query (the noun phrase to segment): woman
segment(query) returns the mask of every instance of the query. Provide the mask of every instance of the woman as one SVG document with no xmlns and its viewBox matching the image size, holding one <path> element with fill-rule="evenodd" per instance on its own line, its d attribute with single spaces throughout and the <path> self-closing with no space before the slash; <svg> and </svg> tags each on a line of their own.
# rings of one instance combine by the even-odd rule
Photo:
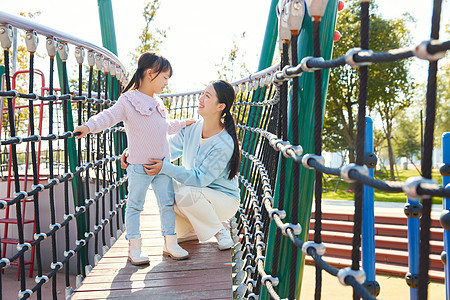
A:
<svg viewBox="0 0 450 300">
<path fill-rule="evenodd" d="M 180 242 L 196 238 L 201 241 L 205 241 L 215 236 L 218 242 L 218 249 L 223 250 L 231 248 L 233 244 L 229 230 L 223 227 L 222 222 L 232 217 L 236 212 L 240 204 L 238 183 L 236 178 L 240 165 L 240 152 L 236 132 L 236 127 L 234 119 L 230 112 L 235 96 L 233 87 L 225 81 L 221 80 L 210 83 L 199 99 L 198 113 L 202 118 L 194 124 L 181 130 L 178 134 L 171 137 L 170 141 L 171 159 L 174 160 L 183 156 L 183 166 L 175 166 L 166 158 L 162 160 L 150 159 L 150 165 L 145 165 L 145 170 L 148 175 L 166 174 L 175 180 L 175 209 L 176 215 L 175 230 Z M 124 154 L 122 158 L 123 166 L 126 166 Z"/>
</svg>

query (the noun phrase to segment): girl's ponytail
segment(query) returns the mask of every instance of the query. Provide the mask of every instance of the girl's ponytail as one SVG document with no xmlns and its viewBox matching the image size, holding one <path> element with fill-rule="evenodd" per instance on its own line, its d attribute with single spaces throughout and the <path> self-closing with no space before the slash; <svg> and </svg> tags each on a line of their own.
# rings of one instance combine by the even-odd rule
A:
<svg viewBox="0 0 450 300">
<path fill-rule="evenodd" d="M 123 90 L 122 93 L 124 93 L 130 89 L 134 86 L 136 85 L 136 80 L 138 71 L 137 69 L 133 76 L 130 80 L 127 85 Z"/>
<path fill-rule="evenodd" d="M 139 89 L 141 81 L 144 77 L 146 69 L 152 69 L 153 73 L 157 73 L 156 77 L 162 72 L 170 71 L 170 76 L 172 76 L 173 71 L 170 63 L 167 59 L 160 55 L 153 52 L 144 52 L 140 57 L 138 61 L 138 68 L 129 82 L 122 92 L 123 93 L 131 89 Z"/>
</svg>

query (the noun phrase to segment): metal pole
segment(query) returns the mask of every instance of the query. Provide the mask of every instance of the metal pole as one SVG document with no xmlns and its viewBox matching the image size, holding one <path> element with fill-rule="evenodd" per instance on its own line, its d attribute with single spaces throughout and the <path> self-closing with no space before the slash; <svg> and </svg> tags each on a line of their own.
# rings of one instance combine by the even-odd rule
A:
<svg viewBox="0 0 450 300">
<path fill-rule="evenodd" d="M 293 133 L 290 121 L 292 117 L 290 112 L 291 98 L 288 99 L 288 139 L 292 141 L 292 135 L 296 133 L 299 137 L 299 143 L 303 148 L 303 153 L 314 153 L 314 136 L 313 132 L 314 124 L 312 121 L 314 113 L 314 73 L 304 73 L 299 79 L 299 110 L 298 119 L 299 121 L 298 132 Z M 304 265 L 304 256 L 302 250 L 298 249 L 297 262 L 290 262 L 292 244 L 289 238 L 283 237 L 280 244 L 280 256 L 277 276 L 280 282 L 277 289 L 283 296 L 288 289 L 289 279 L 290 264 L 296 263 L 298 272 L 297 274 L 296 299 L 300 299 Z M 314 171 L 301 167 L 299 178 L 300 190 L 299 201 L 298 219 L 302 229 L 299 239 L 306 241 L 308 236 L 314 188 Z M 337 14 L 337 10 L 338 0 L 329 1 L 324 16 L 322 17 L 321 34 L 321 52 L 323 59 L 330 59 L 332 53 L 333 39 Z M 305 15 L 298 40 L 298 57 L 299 61 L 307 56 L 312 56 L 313 52 L 312 39 L 312 21 L 309 15 Z M 271 224 L 269 230 L 269 236 L 267 242 L 265 270 L 270 273 L 272 265 L 272 258 L 274 250 L 275 232 L 275 225 Z M 293 180 L 293 176 L 286 176 L 285 187 L 285 200 L 284 207 L 291 207 L 292 202 Z M 322 70 L 322 103 L 324 111 L 329 75 L 329 70 Z M 289 159 L 286 162 L 286 174 L 292 174 L 293 166 L 293 161 Z M 278 206 L 279 184 L 276 184 L 275 191 L 275 199 L 274 206 Z M 264 287 L 260 299 L 263 300 L 270 299 Z M 286 220 L 290 220 L 292 213 L 288 211 Z"/>
<path fill-rule="evenodd" d="M 419 265 L 419 227 L 420 217 L 407 217 L 408 235 L 408 260 L 409 272 L 406 274 L 407 282 L 410 281 L 410 300 L 418 300 L 418 292 L 416 278 L 418 281 Z M 419 199 L 413 199 L 407 198 L 407 202 L 410 207 L 416 206 L 421 207 Z"/>
<path fill-rule="evenodd" d="M 450 132 L 447 132 L 442 135 L 443 162 L 445 164 L 442 166 L 441 171 L 446 167 L 448 171 L 450 164 Z M 450 284 L 449 280 L 450 272 L 450 266 L 448 260 L 444 266 L 445 274 L 445 281 L 446 299 L 449 300 L 450 298 Z M 450 231 L 444 230 L 444 251 L 446 256 L 448 257 L 447 253 L 449 253 Z M 450 176 L 446 175 L 444 177 L 444 172 L 440 172 L 443 173 L 443 180 L 442 182 L 446 189 L 450 189 Z M 443 199 L 443 211 L 447 211 L 450 210 L 450 198 L 447 197 Z"/>
<path fill-rule="evenodd" d="M 270 66 L 271 66 L 274 54 L 276 43 L 277 45 L 278 27 L 278 19 L 276 13 L 276 7 L 278 3 L 278 0 L 272 0 L 269 12 L 266 28 L 263 44 L 263 46 L 261 50 L 260 59 L 258 67 L 258 71 L 262 70 Z"/>
<path fill-rule="evenodd" d="M 374 289 L 379 291 L 379 285 L 375 279 L 376 274 L 375 263 L 375 242 L 374 197 L 374 190 L 372 187 L 364 185 L 363 188 L 363 209 L 362 232 L 362 265 L 366 275 L 366 280 L 364 285 L 370 289 L 374 288 Z M 365 153 L 373 153 L 373 122 L 370 117 L 366 117 L 365 144 Z M 369 176 L 373 178 L 374 176 L 374 168 L 369 168 Z"/>
<path fill-rule="evenodd" d="M 11 71 L 13 75 L 14 75 L 17 70 L 17 29 L 18 28 L 14 27 L 13 32 L 13 47 L 12 52 Z"/>
<path fill-rule="evenodd" d="M 258 71 L 259 71 L 271 66 L 274 54 L 275 48 L 277 44 L 278 30 L 278 20 L 276 12 L 276 7 L 278 3 L 278 0 L 272 0 L 270 7 L 263 44 L 261 51 L 259 64 L 258 67 Z M 254 119 L 258 116 L 261 108 L 257 107 L 251 107 L 249 111 L 247 124 L 252 124 Z M 255 141 L 252 139 L 244 139 L 242 146 L 242 149 L 248 149 L 253 152 L 255 145 Z M 258 89 L 254 94 L 258 96 L 261 92 Z M 242 175 L 248 178 L 248 174 L 244 174 Z"/>
<path fill-rule="evenodd" d="M 100 24 L 101 29 L 102 41 L 103 46 L 112 52 L 117 55 L 117 47 L 115 31 L 114 22 L 113 12 L 111 0 L 97 0 L 98 4 Z"/>
<path fill-rule="evenodd" d="M 423 155 L 423 113 L 421 109 L 420 112 L 420 126 L 421 130 L 420 139 L 420 152 L 422 158 Z"/>
</svg>

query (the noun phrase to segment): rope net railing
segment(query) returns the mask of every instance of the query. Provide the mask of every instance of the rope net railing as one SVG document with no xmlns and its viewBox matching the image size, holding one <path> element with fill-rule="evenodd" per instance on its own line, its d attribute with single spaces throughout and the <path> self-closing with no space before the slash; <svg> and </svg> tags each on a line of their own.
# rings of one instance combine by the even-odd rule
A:
<svg viewBox="0 0 450 300">
<path fill-rule="evenodd" d="M 315 299 L 321 299 L 321 275 L 323 270 L 338 278 L 340 282 L 353 288 L 354 298 L 375 299 L 378 290 L 366 287 L 364 270 L 360 269 L 362 190 L 363 185 L 391 192 L 404 192 L 409 198 L 423 198 L 419 284 L 420 299 L 427 298 L 429 237 L 431 197 L 450 197 L 450 191 L 431 181 L 431 157 L 436 96 L 436 78 L 437 62 L 450 48 L 450 41 L 439 42 L 435 27 L 439 22 L 440 1 L 435 1 L 431 40 L 411 49 L 374 53 L 369 50 L 368 25 L 368 1 L 361 1 L 361 49 L 351 49 L 343 58 L 325 59 L 320 46 L 320 26 L 326 1 L 317 7 L 315 1 L 307 1 L 308 11 L 313 13 L 313 56 L 298 60 L 297 41 L 305 10 L 304 1 L 280 1 L 279 10 L 280 17 L 281 63 L 234 83 L 237 98 L 232 111 L 238 125 L 238 137 L 241 147 L 242 161 L 239 176 L 241 191 L 241 207 L 230 223 L 236 244 L 233 249 L 234 297 L 238 299 L 281 298 L 296 299 L 298 255 L 310 255 L 316 263 L 316 278 Z M 94 114 L 112 105 L 126 79 L 125 71 L 113 55 L 56 32 L 52 34 L 36 25 L 37 31 L 2 13 L 0 33 L 6 70 L 2 104 L 2 127 L 1 142 L 2 164 L 9 164 L 6 170 L 11 195 L 0 201 L 0 209 L 15 208 L 17 223 L 17 251 L 1 252 L 0 267 L 4 269 L 18 260 L 20 279 L 19 298 L 26 299 L 35 293 L 41 299 L 41 286 L 51 279 L 53 296 L 56 300 L 56 276 L 64 265 L 66 282 L 66 297 L 70 297 L 72 289 L 69 277 L 71 260 L 76 262 L 77 285 L 120 234 L 123 227 L 123 206 L 126 202 L 124 190 L 126 179 L 119 166 L 119 155 L 126 145 L 122 126 L 115 127 L 74 142 L 73 123 L 81 124 Z M 416 56 L 430 61 L 424 152 L 422 156 L 422 178 L 414 178 L 405 182 L 387 182 L 374 179 L 368 175 L 364 152 L 364 140 L 368 74 L 367 69 L 371 63 L 391 62 Z M 360 68 L 360 84 L 359 88 L 356 163 L 339 168 L 329 168 L 324 165 L 321 134 L 323 110 L 322 71 L 347 65 Z M 321 186 L 323 173 L 343 176 L 346 181 L 355 181 L 355 223 L 353 235 L 351 267 L 338 269 L 324 261 L 325 248 L 321 238 Z M 38 33 L 46 37 L 50 60 L 49 85 L 44 92 L 35 93 L 34 76 L 29 76 L 29 88 L 22 91 L 12 88 L 9 70 L 9 49 L 11 45 L 11 25 L 27 30 L 27 40 L 37 40 Z M 299 79 L 314 71 L 313 113 L 309 122 L 313 124 L 313 147 L 304 155 L 299 132 Z M 315 217 L 314 240 L 309 242 L 300 223 L 304 216 L 299 214 L 302 168 L 314 170 Z M 186 93 L 161 95 L 173 118 L 198 117 L 196 109 L 201 91 Z M 67 77 L 68 43 L 76 46 L 75 55 L 79 68 L 78 91 L 70 93 Z M 36 249 L 37 269 L 36 285 L 28 288 L 25 284 L 25 252 Z M 26 241 L 23 221 L 25 217 L 22 207 L 30 197 L 34 205 L 35 230 L 33 240 Z M 51 271 L 44 275 L 41 248 L 46 237 L 51 237 Z M 50 217 L 50 231 L 43 231 L 40 216 L 44 194 L 48 194 Z M 57 51 L 62 60 L 62 90 L 54 88 L 54 62 Z M 83 90 L 83 51 L 82 46 L 88 50 L 88 67 L 87 91 Z M 289 282 L 280 281 L 279 268 L 287 259 L 292 262 L 289 266 Z M 19 114 L 14 110 L 19 106 L 26 112 L 28 125 L 23 129 L 17 121 Z M 27 42 L 30 58 L 29 74 L 34 74 L 34 43 Z M 290 257 L 282 257 L 280 247 L 286 240 L 291 248 Z M 32 176 L 32 186 L 21 186 L 21 177 Z M 48 170 L 48 183 L 40 184 L 41 170 Z M 64 240 L 64 253 L 55 252 L 58 240 Z M 57 192 L 64 196 L 64 205 L 57 203 Z M 75 240 L 69 233 L 70 225 L 77 233 Z M 36 120 L 44 120 L 43 125 L 35 126 Z M 20 152 L 24 153 L 22 161 L 18 159 Z M 289 22 L 294 15 L 297 21 Z M 287 173 L 292 165 L 292 174 Z M 64 228 L 64 235 L 58 235 Z M 93 260 L 88 253 L 94 253 Z"/>
<path fill-rule="evenodd" d="M 435 67 L 431 67 L 427 97 L 427 131 L 424 142 L 428 145 L 422 156 L 422 177 L 411 178 L 404 182 L 381 181 L 369 176 L 368 166 L 373 167 L 373 157 L 365 155 L 364 142 L 368 76 L 368 67 L 373 63 L 391 62 L 414 57 L 430 61 L 430 66 L 434 66 L 450 47 L 450 41 L 439 41 L 435 33 L 430 39 L 411 49 L 392 49 L 386 52 L 375 53 L 369 49 L 368 29 L 369 25 L 368 11 L 369 1 L 361 1 L 361 48 L 350 49 L 345 56 L 326 60 L 321 56 L 319 28 L 326 2 L 320 5 L 314 1 L 305 1 L 309 11 L 318 12 L 313 17 L 313 56 L 304 57 L 299 64 L 296 50 L 299 28 L 282 29 L 284 20 L 290 20 L 293 10 L 304 10 L 305 3 L 301 1 L 279 1 L 280 16 L 281 63 L 233 84 L 238 95 L 233 110 L 239 130 L 238 135 L 241 146 L 242 162 L 239 177 L 242 193 L 240 210 L 231 221 L 232 233 L 237 243 L 233 249 L 234 295 L 236 299 L 258 299 L 268 294 L 271 299 L 295 299 L 297 263 L 297 247 L 305 255 L 310 255 L 316 263 L 316 278 L 315 299 L 321 299 L 321 269 L 336 277 L 342 284 L 351 286 L 354 291 L 353 299 L 374 299 L 379 293 L 378 283 L 366 281 L 364 270 L 360 269 L 361 224 L 362 220 L 362 189 L 363 185 L 390 192 L 405 193 L 409 199 L 423 199 L 420 271 L 418 275 L 419 297 L 425 300 L 427 296 L 428 272 L 430 209 L 432 197 L 450 197 L 450 190 L 437 184 L 431 177 L 431 153 L 436 96 Z M 345 65 L 360 68 L 360 83 L 358 101 L 358 111 L 356 163 L 339 168 L 326 167 L 324 159 L 321 155 L 322 139 L 321 135 L 323 108 L 322 97 L 322 70 L 340 67 Z M 339 175 L 348 182 L 356 182 L 355 197 L 355 221 L 352 248 L 352 264 L 349 268 L 336 269 L 322 259 L 326 249 L 321 240 L 321 214 L 322 174 Z M 314 151 L 304 154 L 297 135 L 298 127 L 298 78 L 308 72 L 314 72 Z M 303 238 L 298 237 L 302 231 L 297 213 L 299 204 L 299 166 L 315 171 L 315 224 L 313 241 L 306 241 L 307 235 Z M 293 250 L 290 259 L 290 281 L 282 287 L 277 276 L 278 265 L 281 259 L 279 247 L 282 239 L 290 239 Z M 167 95 L 168 99 L 198 97 L 199 92 Z M 274 248 L 269 254 L 267 250 L 271 226 L 275 228 Z M 286 208 L 285 188 L 292 188 L 292 205 Z M 287 158 L 293 160 L 293 173 L 286 174 Z M 285 187 L 286 176 L 294 176 L 294 186 Z M 441 1 L 434 1 L 435 13 L 440 11 Z M 433 29 L 437 26 L 439 18 L 433 14 Z M 291 112 L 288 112 L 288 89 L 292 96 L 290 104 Z M 292 125 L 292 133 L 288 134 L 288 118 Z M 313 5 L 323 6 L 321 13 Z M 271 266 L 265 263 L 271 258 Z M 288 58 L 289 46 L 292 57 Z"/>
<path fill-rule="evenodd" d="M 51 281 L 52 299 L 58 299 L 57 276 L 65 275 L 65 299 L 70 298 L 73 292 L 123 231 L 125 196 L 127 177 L 120 167 L 120 155 L 126 146 L 124 126 L 117 126 L 75 141 L 73 131 L 74 125 L 86 122 L 88 118 L 114 104 L 126 79 L 126 71 L 116 56 L 107 50 L 60 32 L 2 12 L 0 16 L 0 35 L 5 73 L 2 79 L 0 144 L 2 180 L 1 184 L 0 203 L 2 232 L 0 254 L 0 299 L 4 299 L 1 277 L 10 265 L 17 265 L 20 280 L 19 299 L 26 299 L 33 296 L 42 300 L 42 286 Z M 10 50 L 13 38 L 13 27 L 25 31 L 25 45 L 29 55 L 29 68 L 11 75 L 11 59 Z M 38 41 L 44 37 L 48 60 L 48 74 L 36 69 L 35 58 L 38 53 Z M 35 267 L 38 274 L 32 287 L 26 284 L 25 264 L 30 264 L 30 278 Z M 72 68 L 78 71 L 78 76 L 69 82 L 68 71 Z M 69 48 L 74 48 L 75 58 L 73 64 L 68 64 L 73 60 L 69 55 Z M 34 79 L 36 74 L 41 75 L 40 85 Z M 33 212 L 24 209 L 27 203 L 33 207 Z M 55 83 L 56 74 L 59 78 L 60 88 Z M 23 77 L 21 81 L 16 80 L 19 73 Z M 55 61 L 59 70 L 55 73 Z M 72 278 L 76 274 L 75 283 Z"/>
</svg>

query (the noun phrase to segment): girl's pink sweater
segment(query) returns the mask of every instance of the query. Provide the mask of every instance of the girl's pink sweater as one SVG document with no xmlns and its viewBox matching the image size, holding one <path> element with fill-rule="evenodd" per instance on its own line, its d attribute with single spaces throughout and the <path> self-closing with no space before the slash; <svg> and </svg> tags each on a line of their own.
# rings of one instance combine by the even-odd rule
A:
<svg viewBox="0 0 450 300">
<path fill-rule="evenodd" d="M 170 158 L 168 139 L 168 135 L 174 134 L 178 132 L 187 125 L 185 120 L 171 120 L 166 109 L 161 99 L 151 97 L 137 90 L 129 90 L 121 95 L 116 103 L 111 107 L 90 118 L 86 124 L 89 128 L 91 132 L 96 133 L 111 127 L 123 120 L 127 135 L 129 155 L 127 161 L 131 164 L 148 164 L 150 158 L 157 159 Z"/>
</svg>

